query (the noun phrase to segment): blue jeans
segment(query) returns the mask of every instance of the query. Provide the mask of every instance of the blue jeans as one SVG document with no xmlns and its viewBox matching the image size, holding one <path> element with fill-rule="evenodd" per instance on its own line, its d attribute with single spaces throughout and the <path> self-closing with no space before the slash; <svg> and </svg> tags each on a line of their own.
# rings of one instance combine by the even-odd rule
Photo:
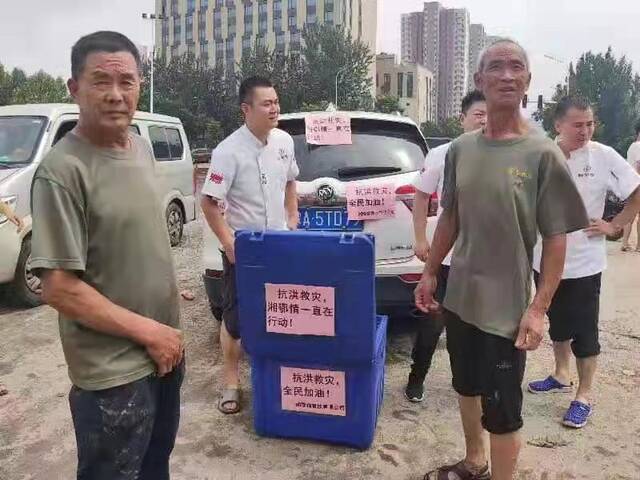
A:
<svg viewBox="0 0 640 480">
<path fill-rule="evenodd" d="M 169 480 L 169 458 L 173 449 L 179 424 L 180 410 L 180 390 L 184 375 L 184 362 L 172 372 L 161 378 L 154 374 L 134 382 L 105 390 L 95 391 L 83 390 L 73 386 L 69 394 L 69 401 L 76 435 L 78 458 L 77 480 Z"/>
</svg>

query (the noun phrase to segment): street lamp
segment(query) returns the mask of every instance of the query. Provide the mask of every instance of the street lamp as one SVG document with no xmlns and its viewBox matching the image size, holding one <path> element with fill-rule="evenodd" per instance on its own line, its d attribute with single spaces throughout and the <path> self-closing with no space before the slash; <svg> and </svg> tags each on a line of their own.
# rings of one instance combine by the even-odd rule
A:
<svg viewBox="0 0 640 480">
<path fill-rule="evenodd" d="M 565 81 L 567 85 L 567 95 L 570 95 L 571 91 L 571 79 L 569 69 L 569 64 L 564 60 L 560 59 L 548 54 L 544 54 L 544 57 L 555 62 L 559 64 L 565 65 L 567 68 L 567 74 L 565 77 Z"/>
<path fill-rule="evenodd" d="M 335 105 L 337 109 L 338 107 L 338 80 L 340 75 L 346 71 L 349 67 L 349 65 L 345 65 L 337 71 L 335 79 Z"/>
<path fill-rule="evenodd" d="M 152 14 L 142 13 L 142 18 L 145 20 L 151 20 L 152 24 L 152 45 L 151 49 L 152 53 L 151 57 L 150 86 L 150 101 L 149 103 L 150 113 L 154 113 L 154 73 L 155 51 L 155 34 L 156 18 L 161 20 L 166 17 L 162 14 Z"/>
</svg>

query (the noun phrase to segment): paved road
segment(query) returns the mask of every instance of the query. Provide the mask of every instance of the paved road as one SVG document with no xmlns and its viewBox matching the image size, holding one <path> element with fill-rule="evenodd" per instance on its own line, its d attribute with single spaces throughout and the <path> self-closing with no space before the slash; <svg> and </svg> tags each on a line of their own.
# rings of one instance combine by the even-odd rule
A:
<svg viewBox="0 0 640 480">
<path fill-rule="evenodd" d="M 457 459 L 462 453 L 455 397 L 451 389 L 447 356 L 442 343 L 428 379 L 427 401 L 417 406 L 403 400 L 402 389 L 408 368 L 409 334 L 396 334 L 390 337 L 384 405 L 373 447 L 365 452 L 314 443 L 257 438 L 253 430 L 250 407 L 236 417 L 224 417 L 215 409 L 220 357 L 217 322 L 209 316 L 197 262 L 201 239 L 198 223 L 187 228 L 185 244 L 175 251 L 181 288 L 191 288 L 197 300 L 183 303 L 183 319 L 188 346 L 188 376 L 185 384 L 181 428 L 172 462 L 173 479 L 247 480 L 420 479 L 423 473 L 443 461 Z M 565 396 L 525 397 L 525 446 L 518 479 L 525 480 L 594 479 L 640 479 L 640 471 L 640 267 L 640 255 L 618 253 L 618 244 L 611 244 L 610 268 L 605 277 L 602 310 L 603 350 L 594 417 L 588 427 L 579 432 L 565 430 L 558 422 L 571 397 Z M 75 459 L 74 441 L 66 398 L 69 387 L 64 360 L 60 349 L 54 312 L 46 307 L 24 311 L 0 307 L 0 379 L 11 392 L 0 399 L 0 480 L 47 479 L 74 479 Z M 547 342 L 528 359 L 527 380 L 546 375 L 551 361 L 551 345 Z M 546 443 L 550 448 L 534 446 Z"/>
</svg>

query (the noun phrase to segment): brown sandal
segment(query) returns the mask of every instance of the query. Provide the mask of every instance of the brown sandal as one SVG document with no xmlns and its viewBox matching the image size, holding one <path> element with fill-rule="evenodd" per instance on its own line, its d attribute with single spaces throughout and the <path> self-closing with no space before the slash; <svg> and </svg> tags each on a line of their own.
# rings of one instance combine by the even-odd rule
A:
<svg viewBox="0 0 640 480">
<path fill-rule="evenodd" d="M 437 469 L 430 472 L 426 473 L 423 480 L 491 480 L 491 476 L 488 464 L 478 473 L 473 473 L 467 469 L 463 460 L 455 464 L 446 466 L 442 466 Z M 450 474 L 456 475 L 455 479 L 450 476 Z"/>
</svg>

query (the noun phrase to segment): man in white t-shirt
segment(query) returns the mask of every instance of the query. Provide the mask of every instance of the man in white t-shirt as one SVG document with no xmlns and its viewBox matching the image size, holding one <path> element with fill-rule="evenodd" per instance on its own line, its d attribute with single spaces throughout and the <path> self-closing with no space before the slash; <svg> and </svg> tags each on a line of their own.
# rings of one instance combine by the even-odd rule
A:
<svg viewBox="0 0 640 480">
<path fill-rule="evenodd" d="M 635 127 L 636 137 L 636 141 L 632 143 L 627 152 L 627 162 L 640 174 L 640 122 L 639 120 Z M 630 251 L 631 247 L 629 243 L 629 239 L 633 225 L 633 220 L 630 224 L 624 227 L 624 232 L 622 240 L 622 252 Z M 637 237 L 636 252 L 640 252 L 640 216 L 637 223 Z"/>
<path fill-rule="evenodd" d="M 414 183 L 416 190 L 413 215 L 415 242 L 415 254 L 421 261 L 426 261 L 429 253 L 430 243 L 426 235 L 427 216 L 430 197 L 435 193 L 441 198 L 443 185 L 445 158 L 450 145 L 450 142 L 430 150 L 426 157 L 424 166 Z M 444 327 L 441 315 L 433 315 L 432 318 L 424 319 L 419 322 L 418 329 L 412 352 L 412 365 L 405 391 L 406 398 L 412 402 L 420 402 L 424 400 L 424 381 L 429 370 L 434 352 Z M 481 92 L 473 90 L 466 95 L 462 101 L 460 122 L 465 132 L 470 132 L 483 127 L 486 122 L 486 105 L 484 96 Z M 451 262 L 451 251 L 443 262 L 435 298 L 440 302 L 444 299 L 449 266 Z M 439 208 L 435 219 L 436 223 L 442 209 Z"/>
<path fill-rule="evenodd" d="M 271 81 L 253 76 L 240 85 L 239 96 L 245 124 L 222 142 L 212 153 L 212 161 L 202 191 L 202 208 L 207 221 L 223 248 L 223 310 L 220 337 L 223 353 L 224 388 L 218 403 L 219 410 L 226 414 L 240 412 L 239 361 L 241 355 L 240 334 L 235 283 L 235 265 L 234 232 L 240 230 L 252 230 L 256 231 L 296 229 L 298 224 L 296 181 L 299 171 L 295 158 L 293 138 L 277 127 L 280 109 L 278 96 Z M 221 206 L 224 201 L 224 216 Z"/>
<path fill-rule="evenodd" d="M 563 425 L 574 428 L 583 428 L 592 412 L 591 394 L 600 347 L 598 330 L 599 302 L 602 271 L 606 268 L 606 235 L 615 235 L 640 211 L 640 176 L 614 149 L 591 140 L 595 127 L 594 114 L 588 102 L 578 97 L 565 97 L 557 105 L 555 127 L 559 134 L 558 144 L 567 158 L 567 164 L 583 200 L 592 224 L 584 230 L 568 234 L 563 277 L 553 299 L 548 313 L 555 360 L 555 373 L 542 380 L 529 383 L 528 389 L 532 394 L 566 392 L 573 390 L 570 378 L 570 360 L 572 351 L 576 359 L 579 381 L 575 399 L 571 403 L 563 419 Z M 602 220 L 607 190 L 612 190 L 619 198 L 627 200 L 625 209 L 610 222 Z M 541 260 L 541 243 L 534 249 L 534 266 L 536 283 L 539 279 Z"/>
</svg>

